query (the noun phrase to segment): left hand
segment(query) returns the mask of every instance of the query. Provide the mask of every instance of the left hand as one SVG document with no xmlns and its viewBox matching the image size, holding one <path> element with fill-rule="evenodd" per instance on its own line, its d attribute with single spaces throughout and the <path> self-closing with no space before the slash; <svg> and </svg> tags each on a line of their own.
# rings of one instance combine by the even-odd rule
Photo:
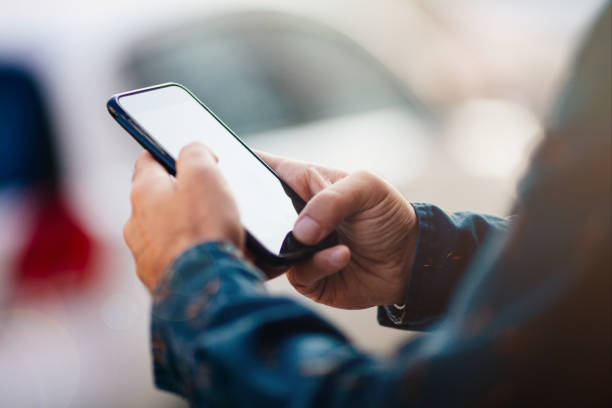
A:
<svg viewBox="0 0 612 408">
<path fill-rule="evenodd" d="M 217 165 L 217 159 L 207 147 L 199 143 L 193 143 L 183 148 L 178 156 L 176 180 L 172 178 L 162 166 L 147 152 L 143 152 L 136 162 L 131 193 L 132 214 L 124 226 L 124 237 L 133 255 L 138 276 L 151 292 L 153 291 L 172 261 L 188 248 L 200 242 L 219 240 L 231 241 L 238 248 L 244 251 L 245 233 L 241 224 L 237 206 Z"/>
<path fill-rule="evenodd" d="M 418 230 L 416 213 L 408 201 L 390 185 L 374 175 L 364 171 L 348 174 L 339 170 L 258 152 L 262 159 L 307 202 L 296 221 L 293 231 L 295 238 L 308 245 L 314 245 L 334 230 L 338 231 L 339 245 L 319 251 L 309 259 L 291 266 L 287 271 L 287 278 L 298 292 L 320 303 L 339 308 L 357 309 L 403 302 L 405 297 L 415 253 Z"/>
</svg>

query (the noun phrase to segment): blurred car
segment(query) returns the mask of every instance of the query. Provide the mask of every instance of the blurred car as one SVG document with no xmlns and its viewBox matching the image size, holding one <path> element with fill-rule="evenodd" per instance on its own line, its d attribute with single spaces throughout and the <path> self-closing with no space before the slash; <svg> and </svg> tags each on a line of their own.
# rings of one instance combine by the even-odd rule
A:
<svg viewBox="0 0 612 408">
<path fill-rule="evenodd" d="M 349 171 L 367 169 L 383 177 L 411 199 L 432 201 L 451 208 L 464 208 L 497 213 L 506 211 L 514 193 L 514 183 L 528 159 L 527 148 L 533 145 L 540 131 L 539 119 L 513 102 L 490 100 L 472 101 L 443 116 L 420 101 L 405 80 L 401 80 L 375 57 L 347 36 L 313 19 L 277 12 L 234 12 L 205 18 L 165 29 L 153 36 L 147 36 L 133 44 L 124 61 L 122 71 L 132 89 L 165 82 L 179 82 L 188 87 L 241 137 L 251 147 L 285 156 L 337 167 Z"/>
<path fill-rule="evenodd" d="M 429 129 L 434 121 L 431 113 L 400 80 L 371 55 L 347 37 L 313 20 L 282 13 L 246 12 L 213 17 L 170 30 L 136 43 L 125 64 L 124 71 L 135 88 L 166 82 L 179 82 L 190 89 L 252 147 L 282 155 L 340 167 L 349 171 L 364 168 L 377 172 L 399 187 L 418 176 L 431 145 Z"/>
</svg>

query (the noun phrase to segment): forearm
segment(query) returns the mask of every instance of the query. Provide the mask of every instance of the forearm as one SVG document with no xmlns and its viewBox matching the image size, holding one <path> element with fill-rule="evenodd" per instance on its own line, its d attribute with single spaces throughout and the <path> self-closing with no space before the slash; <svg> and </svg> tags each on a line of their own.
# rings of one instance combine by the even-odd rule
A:
<svg viewBox="0 0 612 408">
<path fill-rule="evenodd" d="M 161 388 L 183 395 L 194 405 L 219 406 L 287 406 L 292 403 L 301 406 L 377 406 L 388 398 L 393 400 L 395 392 L 392 388 L 401 377 L 383 361 L 371 358 L 354 349 L 340 332 L 308 309 L 289 299 L 269 296 L 264 290 L 259 272 L 231 254 L 228 250 L 211 243 L 193 248 L 181 256 L 164 282 L 159 286 L 155 296 L 152 326 L 156 384 Z"/>
<path fill-rule="evenodd" d="M 221 407 L 245 406 L 338 408 L 436 406 L 473 406 L 491 385 L 491 379 L 503 378 L 502 361 L 487 346 L 475 352 L 472 344 L 473 338 L 457 337 L 458 332 L 442 330 L 408 343 L 389 358 L 372 357 L 354 348 L 338 330 L 308 309 L 289 299 L 270 296 L 265 293 L 259 272 L 231 253 L 231 247 L 224 248 L 211 243 L 192 248 L 180 257 L 165 280 L 158 286 L 153 311 L 153 348 L 156 383 L 158 387 L 184 396 L 192 406 Z M 479 342 L 491 343 L 492 339 L 488 334 L 480 337 Z M 454 320 L 463 327 L 463 316 L 459 313 Z M 456 362 L 470 360 L 469 368 Z"/>
<path fill-rule="evenodd" d="M 488 236 L 493 232 L 506 231 L 509 224 L 509 219 L 466 212 L 459 212 L 449 215 L 436 206 L 415 202 L 413 206 L 417 215 L 418 225 L 417 247 L 404 304 L 400 310 L 392 306 L 379 308 L 378 317 L 380 324 L 391 327 L 413 330 L 425 329 L 444 315 L 451 296 L 467 270 L 471 260 Z"/>
</svg>

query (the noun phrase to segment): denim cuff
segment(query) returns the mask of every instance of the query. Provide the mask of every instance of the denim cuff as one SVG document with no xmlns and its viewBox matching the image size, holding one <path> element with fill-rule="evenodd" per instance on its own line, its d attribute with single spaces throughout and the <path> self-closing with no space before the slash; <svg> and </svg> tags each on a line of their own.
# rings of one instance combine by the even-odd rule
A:
<svg viewBox="0 0 612 408">
<path fill-rule="evenodd" d="M 380 306 L 378 310 L 378 322 L 384 326 L 412 330 L 422 330 L 432 322 L 435 318 L 425 313 L 427 298 L 422 287 L 424 281 L 432 266 L 433 254 L 437 251 L 438 247 L 436 240 L 434 217 L 431 204 L 422 203 L 411 203 L 417 216 L 417 236 L 416 253 L 411 270 L 410 278 L 403 305 L 399 307 L 392 305 Z"/>
</svg>

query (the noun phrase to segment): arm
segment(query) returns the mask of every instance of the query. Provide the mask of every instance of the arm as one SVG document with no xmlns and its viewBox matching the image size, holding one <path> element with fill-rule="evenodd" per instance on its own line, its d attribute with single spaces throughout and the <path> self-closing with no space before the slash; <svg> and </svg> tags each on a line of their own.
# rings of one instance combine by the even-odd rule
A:
<svg viewBox="0 0 612 408">
<path fill-rule="evenodd" d="M 262 406 L 271 407 L 302 406 L 368 406 L 381 404 L 383 397 L 392 399 L 391 388 L 400 376 L 385 373 L 385 364 L 355 350 L 338 330 L 312 312 L 290 299 L 269 296 L 265 292 L 260 272 L 243 261 L 233 245 L 226 243 L 206 243 L 188 250 L 175 262 L 170 272 L 157 288 L 154 299 L 152 327 L 155 381 L 160 388 L 180 394 L 189 400 L 192 406 Z"/>
<path fill-rule="evenodd" d="M 439 330 L 431 335 L 408 344 L 390 358 L 373 357 L 356 350 L 339 331 L 316 314 L 290 299 L 270 296 L 265 293 L 260 272 L 241 259 L 240 252 L 227 242 L 201 244 L 190 249 L 180 256 L 155 290 L 152 327 L 155 381 L 157 386 L 185 397 L 192 406 L 223 407 L 351 407 L 473 406 L 502 375 L 497 356 L 485 347 L 477 353 L 463 342 L 447 331 Z M 469 366 L 456 363 L 469 356 L 473 360 Z"/>
<path fill-rule="evenodd" d="M 444 315 L 451 297 L 478 249 L 480 249 L 487 238 L 496 233 L 505 233 L 511 220 L 488 215 L 460 212 L 449 215 L 436 206 L 422 203 L 412 203 L 417 216 L 418 233 L 416 253 L 411 270 L 411 275 L 402 305 L 392 305 L 379 307 L 378 318 L 380 324 L 389 327 L 412 330 L 422 330 L 438 320 Z"/>
<path fill-rule="evenodd" d="M 293 267 L 286 272 L 289 280 L 298 291 L 318 302 L 341 308 L 361 308 L 383 305 L 404 305 L 401 309 L 391 306 L 379 307 L 380 324 L 392 327 L 414 330 L 426 328 L 444 314 L 450 297 L 476 251 L 491 232 L 506 231 L 508 221 L 497 217 L 467 213 L 455 213 L 449 216 L 437 207 L 420 203 L 409 204 L 399 192 L 376 176 L 362 171 L 348 175 L 340 171 L 258 152 L 262 157 L 307 203 L 294 226 L 294 236 L 310 245 L 333 230 L 339 231 L 341 246 L 316 254 L 312 260 Z M 351 257 L 335 264 L 331 255 L 334 250 Z M 313 220 L 318 232 L 313 234 L 312 222 L 308 221 L 309 228 L 300 228 L 304 219 Z"/>
</svg>

